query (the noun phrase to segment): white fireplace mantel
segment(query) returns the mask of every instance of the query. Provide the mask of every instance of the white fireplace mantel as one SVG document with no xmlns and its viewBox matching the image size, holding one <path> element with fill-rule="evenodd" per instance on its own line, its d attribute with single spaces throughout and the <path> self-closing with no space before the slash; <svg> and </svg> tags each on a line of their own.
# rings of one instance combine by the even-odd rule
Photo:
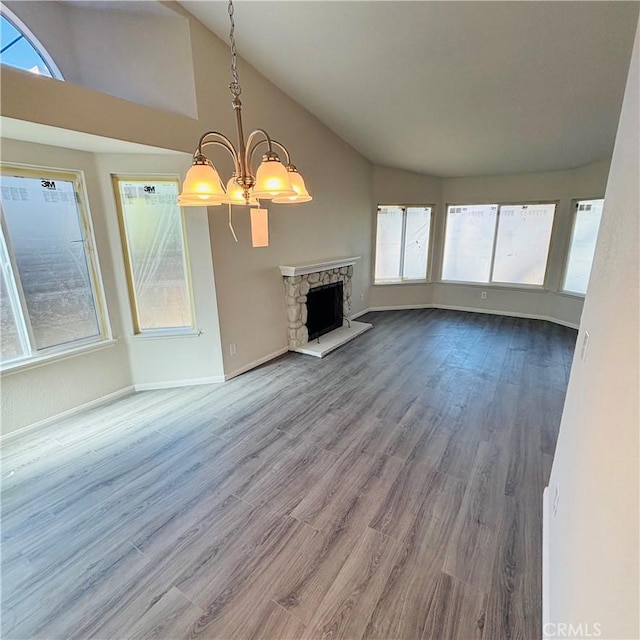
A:
<svg viewBox="0 0 640 640">
<path fill-rule="evenodd" d="M 361 256 L 354 256 L 352 257 L 337 258 L 311 264 L 283 265 L 279 266 L 282 276 L 293 276 L 304 275 L 353 265 L 359 260 Z"/>
</svg>

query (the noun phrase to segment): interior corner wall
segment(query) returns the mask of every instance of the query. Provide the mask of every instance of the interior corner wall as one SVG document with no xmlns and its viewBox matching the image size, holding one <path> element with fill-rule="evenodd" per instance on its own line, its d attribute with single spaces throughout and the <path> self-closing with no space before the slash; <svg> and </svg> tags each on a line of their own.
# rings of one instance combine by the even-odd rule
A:
<svg viewBox="0 0 640 640">
<path fill-rule="evenodd" d="M 544 578 L 549 587 L 549 618 L 547 632 L 555 632 L 559 623 L 582 625 L 582 636 L 621 640 L 640 638 L 639 609 L 639 431 L 640 345 L 639 341 L 640 205 L 640 48 L 640 26 L 639 22 L 606 193 L 606 201 L 569 384 L 549 486 L 550 501 L 557 501 L 557 513 L 549 517 L 545 527 L 549 545 L 549 574 Z M 584 358 L 581 353 L 587 331 L 590 338 Z"/>
<path fill-rule="evenodd" d="M 442 216 L 442 179 L 435 177 L 386 167 L 374 166 L 373 173 L 371 218 L 372 232 L 372 254 L 375 255 L 375 235 L 377 212 L 377 206 L 381 204 L 411 204 L 435 206 L 435 220 Z M 371 284 L 370 299 L 370 308 L 391 308 L 418 307 L 432 303 L 432 284 L 404 284 L 380 285 Z M 436 263 L 437 256 L 431 255 L 432 269 Z M 371 270 L 371 283 L 374 279 L 373 264 Z M 432 230 L 437 233 L 437 225 L 433 225 Z M 439 244 L 436 236 L 433 247 Z"/>
<path fill-rule="evenodd" d="M 130 387 L 132 379 L 126 345 L 121 339 L 114 344 L 90 352 L 80 353 L 66 359 L 53 361 L 35 367 L 2 374 L 1 384 L 2 398 L 1 426 L 3 435 Z M 78 151 L 3 139 L 2 144 L 2 161 L 83 172 L 106 300 L 113 335 L 117 338 L 122 336 L 121 311 L 113 265 L 116 257 L 109 239 L 107 217 L 100 194 L 101 185 L 93 154 Z"/>
<path fill-rule="evenodd" d="M 242 82 L 245 132 L 260 126 L 288 146 L 293 162 L 304 176 L 313 201 L 298 205 L 268 204 L 270 241 L 268 248 L 251 248 L 249 213 L 248 208 L 234 207 L 233 219 L 239 242 L 235 243 L 228 225 L 228 212 L 225 206 L 210 208 L 211 242 L 223 348 L 225 375 L 230 376 L 287 349 L 287 324 L 283 282 L 278 266 L 349 256 L 362 256 L 354 268 L 352 314 L 367 308 L 370 283 L 372 230 L 370 213 L 372 165 L 304 109 L 279 90 L 249 65 L 240 60 L 239 71 Z M 228 48 L 199 23 L 193 21 L 191 34 L 200 113 L 210 113 L 219 130 L 233 132 L 234 124 L 225 78 L 228 72 Z M 219 167 L 223 175 L 229 176 L 232 167 L 222 161 Z M 236 355 L 230 355 L 230 343 L 236 344 Z"/>
<path fill-rule="evenodd" d="M 5 139 L 2 148 L 2 162 L 66 169 L 83 172 L 111 327 L 116 343 L 93 351 L 2 374 L 2 435 L 9 433 L 132 387 L 146 388 L 222 381 L 224 377 L 208 221 L 206 209 L 185 209 L 185 224 L 195 310 L 196 332 L 190 335 L 135 337 L 116 206 L 111 175 L 165 175 L 181 177 L 190 160 L 187 154 L 115 154 L 91 153 Z"/>
<path fill-rule="evenodd" d="M 179 384 L 221 382 L 224 376 L 221 350 L 216 293 L 209 235 L 209 224 L 206 208 L 183 208 L 196 325 L 195 332 L 187 335 L 167 335 L 150 337 L 135 335 L 132 316 L 113 186 L 111 175 L 168 176 L 182 179 L 191 159 L 187 154 L 102 154 L 96 154 L 96 164 L 101 185 L 103 208 L 107 213 L 106 224 L 111 245 L 117 258 L 113 263 L 120 309 L 124 309 L 121 322 L 123 328 L 122 337 L 127 346 L 133 384 L 138 388 Z"/>
<path fill-rule="evenodd" d="M 560 293 L 567 249 L 570 240 L 572 211 L 571 206 L 573 199 L 603 198 L 609 169 L 609 161 L 603 161 L 572 170 L 523 174 L 461 178 L 441 178 L 378 167 L 374 168 L 373 204 L 436 204 L 436 220 L 433 229 L 432 282 L 425 284 L 373 285 L 371 295 L 372 307 L 383 307 L 432 305 L 547 318 L 572 326 L 579 326 L 583 303 L 583 298 Z M 548 288 L 544 290 L 528 290 L 505 286 L 483 287 L 487 292 L 487 299 L 480 298 L 480 286 L 439 282 L 444 238 L 446 205 L 452 204 L 528 202 L 537 201 L 558 201 L 551 243 L 547 276 Z M 375 209 L 372 213 L 375 227 Z"/>
</svg>

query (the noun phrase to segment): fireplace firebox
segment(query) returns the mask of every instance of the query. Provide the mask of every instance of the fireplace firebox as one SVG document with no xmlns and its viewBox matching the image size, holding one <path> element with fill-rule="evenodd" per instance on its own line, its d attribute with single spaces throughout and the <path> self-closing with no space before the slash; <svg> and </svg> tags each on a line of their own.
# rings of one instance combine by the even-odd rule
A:
<svg viewBox="0 0 640 640">
<path fill-rule="evenodd" d="M 309 340 L 315 339 L 335 329 L 342 327 L 343 323 L 343 281 L 327 284 L 310 289 L 307 295 L 307 306 L 308 312 L 307 325 Z"/>
</svg>

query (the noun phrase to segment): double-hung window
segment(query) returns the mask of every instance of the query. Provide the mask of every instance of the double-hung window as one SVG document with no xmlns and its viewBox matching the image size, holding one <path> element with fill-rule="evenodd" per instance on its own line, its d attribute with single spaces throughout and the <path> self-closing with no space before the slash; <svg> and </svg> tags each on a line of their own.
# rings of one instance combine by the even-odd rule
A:
<svg viewBox="0 0 640 640">
<path fill-rule="evenodd" d="M 110 338 L 90 220 L 84 195 L 81 174 L 43 169 L 2 165 L 0 204 L 1 212 L 0 259 L 1 275 L 1 361 L 3 365 L 32 360 Z"/>
<path fill-rule="evenodd" d="M 587 290 L 604 203 L 603 199 L 596 200 L 579 200 L 575 204 L 571 238 L 565 268 L 562 291 L 585 296 Z"/>
<path fill-rule="evenodd" d="M 429 251 L 431 233 L 432 213 L 432 206 L 408 206 L 391 205 L 378 207 L 376 232 L 375 283 L 381 284 L 411 281 L 425 281 L 428 277 Z"/>
<path fill-rule="evenodd" d="M 131 178 L 114 176 L 114 180 L 129 287 L 135 332 L 139 334 L 182 333 L 193 329 L 194 320 L 188 260 L 182 211 L 177 204 L 179 185 L 177 178 Z"/>
<path fill-rule="evenodd" d="M 539 287 L 544 285 L 556 204 L 550 203 L 500 205 L 496 204 L 448 205 L 442 268 L 442 280 L 455 282 L 507 284 Z"/>
</svg>

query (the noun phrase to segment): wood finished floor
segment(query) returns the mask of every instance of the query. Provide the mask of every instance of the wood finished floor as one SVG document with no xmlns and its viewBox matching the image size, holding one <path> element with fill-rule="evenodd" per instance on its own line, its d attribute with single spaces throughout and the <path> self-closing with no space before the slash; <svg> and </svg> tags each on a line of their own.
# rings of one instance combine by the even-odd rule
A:
<svg viewBox="0 0 640 640">
<path fill-rule="evenodd" d="M 259 638 L 263 639 L 328 638 L 533 640 L 541 637 L 541 497 L 550 469 L 577 332 L 540 321 L 436 310 L 371 313 L 366 318 L 375 328 L 322 360 L 292 353 L 223 385 L 141 393 L 84 414 L 2 448 L 2 638 Z"/>
</svg>

